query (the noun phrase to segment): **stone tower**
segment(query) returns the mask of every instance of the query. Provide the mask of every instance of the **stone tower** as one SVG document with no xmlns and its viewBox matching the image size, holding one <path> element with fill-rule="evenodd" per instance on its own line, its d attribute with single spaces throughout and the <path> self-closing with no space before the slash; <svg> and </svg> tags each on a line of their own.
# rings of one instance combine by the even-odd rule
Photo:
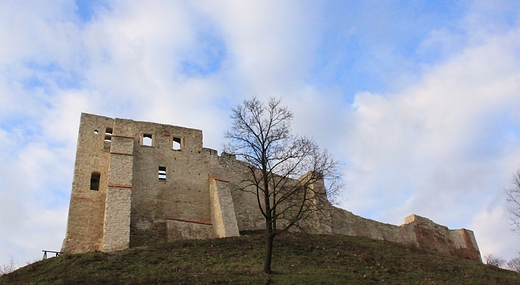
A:
<svg viewBox="0 0 520 285">
<path fill-rule="evenodd" d="M 227 180 L 218 175 L 222 171 L 216 151 L 202 147 L 202 131 L 194 129 L 121 119 L 115 119 L 82 113 L 81 119 L 66 237 L 63 244 L 62 252 L 111 251 L 136 246 L 182 238 L 204 238 L 234 236 L 239 234 L 231 195 L 227 185 Z"/>
</svg>

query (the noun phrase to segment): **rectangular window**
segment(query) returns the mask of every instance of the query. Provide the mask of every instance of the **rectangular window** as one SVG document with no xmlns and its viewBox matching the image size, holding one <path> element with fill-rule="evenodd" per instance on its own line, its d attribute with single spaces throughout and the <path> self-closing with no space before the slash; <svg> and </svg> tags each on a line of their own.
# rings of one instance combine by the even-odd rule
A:
<svg viewBox="0 0 520 285">
<path fill-rule="evenodd" d="M 106 128 L 105 135 L 105 141 L 111 141 L 111 138 L 113 133 L 113 129 L 111 128 Z"/>
<path fill-rule="evenodd" d="M 181 150 L 182 146 L 182 138 L 174 137 L 173 138 L 173 142 L 172 149 L 175 150 Z"/>
<path fill-rule="evenodd" d="M 142 141 L 142 145 L 147 146 L 153 146 L 152 134 L 143 134 Z"/>
<path fill-rule="evenodd" d="M 100 173 L 98 172 L 92 172 L 90 182 L 90 190 L 99 190 L 100 178 Z"/>
<path fill-rule="evenodd" d="M 166 180 L 166 167 L 164 166 L 159 166 L 158 171 L 158 176 L 159 180 Z"/>
<path fill-rule="evenodd" d="M 113 132 L 113 129 L 111 128 L 106 128 L 104 139 L 104 149 L 110 149 L 111 144 L 111 140 Z"/>
</svg>

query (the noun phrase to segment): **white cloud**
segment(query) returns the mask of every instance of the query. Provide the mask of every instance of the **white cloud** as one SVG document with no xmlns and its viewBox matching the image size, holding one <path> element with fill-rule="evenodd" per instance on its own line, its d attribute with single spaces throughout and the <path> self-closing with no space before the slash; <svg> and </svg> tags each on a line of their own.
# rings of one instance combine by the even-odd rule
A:
<svg viewBox="0 0 520 285">
<path fill-rule="evenodd" d="M 509 186 L 511 174 L 517 169 L 520 158 L 520 116 L 515 107 L 520 105 L 520 34 L 506 0 L 498 7 L 488 7 L 477 1 L 461 20 L 442 25 L 415 27 L 436 21 L 429 19 L 411 22 L 421 16 L 397 18 L 404 10 L 392 4 L 364 9 L 370 5 L 326 5 L 300 2 L 232 1 L 187 3 L 179 1 L 111 1 L 107 5 L 96 7 L 90 21 L 82 23 L 75 13 L 75 2 L 66 0 L 21 2 L 10 0 L 0 2 L 0 39 L 8 43 L 0 46 L 0 160 L 0 180 L 5 181 L 0 189 L 0 238 L 0 259 L 12 255 L 17 261 L 34 260 L 42 249 L 57 249 L 63 238 L 80 112 L 172 124 L 203 129 L 205 146 L 219 149 L 222 142 L 222 134 L 229 124 L 229 107 L 254 94 L 262 99 L 271 96 L 280 97 L 295 112 L 294 131 L 310 136 L 345 161 L 346 187 L 343 206 L 358 214 L 398 224 L 410 213 L 418 213 L 451 227 L 473 227 L 482 249 L 500 253 L 514 244 L 510 239 L 499 240 L 485 228 L 503 231 L 506 226 L 493 224 L 507 216 L 502 207 L 495 204 L 496 193 Z M 397 81 L 398 90 L 378 92 L 369 88 L 352 97 L 359 86 L 388 87 L 387 78 Z M 334 81 L 316 81 L 331 76 L 330 71 L 343 73 Z M 357 84 L 367 74 L 382 81 Z M 417 44 L 407 51 L 397 51 L 402 47 L 410 47 L 411 36 Z M 496 20 L 505 13 L 509 21 Z M 477 22 L 483 12 L 484 24 Z M 408 29 L 413 36 L 402 33 Z"/>
<path fill-rule="evenodd" d="M 350 186 L 346 195 L 353 197 L 344 205 L 348 208 L 384 221 L 400 223 L 405 216 L 411 213 L 417 213 L 431 218 L 437 222 L 451 226 L 462 227 L 469 222 L 496 192 L 504 188 L 509 181 L 509 175 L 517 169 L 519 159 L 518 132 L 520 125 L 513 115 L 520 101 L 519 35 L 519 31 L 512 31 L 502 35 L 490 36 L 484 44 L 468 47 L 457 56 L 431 69 L 415 85 L 395 94 L 372 94 L 368 92 L 357 94 L 353 106 L 355 110 L 348 119 L 355 121 L 345 136 L 345 144 L 350 167 L 347 177 Z M 501 126 L 506 123 L 515 128 L 509 131 Z"/>
<path fill-rule="evenodd" d="M 0 237 L 0 258 L 5 259 L 10 255 L 16 261 L 24 263 L 29 260 L 37 260 L 43 247 L 59 245 L 64 229 L 66 206 L 68 198 L 62 193 L 55 191 L 55 187 L 59 189 L 71 184 L 62 181 L 63 177 L 71 177 L 70 166 L 66 169 L 61 165 L 67 161 L 58 153 L 54 153 L 48 145 L 31 143 L 19 150 L 13 147 L 17 143 L 26 143 L 22 140 L 18 141 L 21 137 L 15 137 L 9 144 L 9 150 L 2 149 L 2 153 L 12 155 L 4 155 L 0 167 L 3 184 L 0 190 Z"/>
<path fill-rule="evenodd" d="M 509 245 L 517 243 L 519 237 L 511 232 L 511 228 L 509 222 L 509 215 L 504 204 L 503 203 L 499 203 L 488 209 L 484 210 L 476 215 L 470 225 L 472 229 L 477 235 L 477 240 L 482 256 L 489 254 L 509 260 L 509 259 L 516 258 L 520 252 L 519 248 L 511 248 Z M 505 197 L 499 197 L 502 199 Z"/>
<path fill-rule="evenodd" d="M 287 2 L 251 1 L 246 2 L 236 1 L 227 1 L 222 3 L 208 2 L 202 7 L 219 24 L 226 43 L 228 43 L 231 63 L 234 68 L 234 79 L 243 86 L 244 92 L 255 94 L 262 97 L 277 96 L 284 95 L 288 91 L 294 90 L 295 84 L 301 84 L 301 80 L 312 66 L 312 56 L 318 43 L 317 24 L 313 21 L 318 13 L 319 8 L 299 2 Z"/>
</svg>

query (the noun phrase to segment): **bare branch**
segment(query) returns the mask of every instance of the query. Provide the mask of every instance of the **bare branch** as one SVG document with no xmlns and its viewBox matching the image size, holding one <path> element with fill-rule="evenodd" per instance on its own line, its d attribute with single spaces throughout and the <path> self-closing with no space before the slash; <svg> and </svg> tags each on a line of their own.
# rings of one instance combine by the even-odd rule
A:
<svg viewBox="0 0 520 285">
<path fill-rule="evenodd" d="M 287 231 L 293 227 L 304 228 L 301 222 L 306 223 L 308 219 L 317 215 L 323 205 L 328 203 L 327 196 L 334 194 L 341 179 L 337 161 L 333 160 L 328 152 L 319 148 L 315 142 L 308 138 L 296 136 L 291 133 L 290 124 L 293 116 L 287 107 L 282 107 L 280 99 L 270 98 L 265 105 L 256 98 L 252 98 L 233 108 L 231 116 L 233 123 L 232 128 L 224 134 L 229 143 L 224 147 L 224 151 L 235 155 L 249 164 L 249 171 L 242 187 L 243 191 L 255 194 L 258 207 L 260 212 L 265 219 L 266 235 L 268 248 L 264 268 L 265 273 L 269 273 L 273 238 L 279 233 Z M 324 188 L 325 183 L 333 187 L 329 189 Z"/>
<path fill-rule="evenodd" d="M 516 257 L 506 263 L 508 269 L 516 272 L 520 273 L 520 257 Z"/>
<path fill-rule="evenodd" d="M 505 190 L 508 202 L 510 206 L 508 207 L 511 217 L 511 224 L 513 228 L 513 231 L 520 232 L 520 169 L 513 175 L 513 188 Z"/>
</svg>

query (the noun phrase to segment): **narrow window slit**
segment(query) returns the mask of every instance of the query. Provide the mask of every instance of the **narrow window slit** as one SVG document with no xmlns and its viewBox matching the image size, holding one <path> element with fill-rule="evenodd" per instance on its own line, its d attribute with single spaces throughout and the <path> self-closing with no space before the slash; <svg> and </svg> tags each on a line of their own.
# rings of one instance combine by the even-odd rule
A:
<svg viewBox="0 0 520 285">
<path fill-rule="evenodd" d="M 105 131 L 104 142 L 104 148 L 105 150 L 109 150 L 111 145 L 111 140 L 113 132 L 113 129 L 109 127 L 107 127 Z"/>
<path fill-rule="evenodd" d="M 99 190 L 100 178 L 100 173 L 98 172 L 92 172 L 90 182 L 90 190 Z"/>
<path fill-rule="evenodd" d="M 164 166 L 159 166 L 158 172 L 158 176 L 159 180 L 166 180 L 166 175 L 167 175 L 166 171 L 166 167 Z"/>
<path fill-rule="evenodd" d="M 113 131 L 113 129 L 111 128 L 106 128 L 105 135 L 105 141 L 109 141 L 110 142 L 112 137 Z"/>
</svg>

